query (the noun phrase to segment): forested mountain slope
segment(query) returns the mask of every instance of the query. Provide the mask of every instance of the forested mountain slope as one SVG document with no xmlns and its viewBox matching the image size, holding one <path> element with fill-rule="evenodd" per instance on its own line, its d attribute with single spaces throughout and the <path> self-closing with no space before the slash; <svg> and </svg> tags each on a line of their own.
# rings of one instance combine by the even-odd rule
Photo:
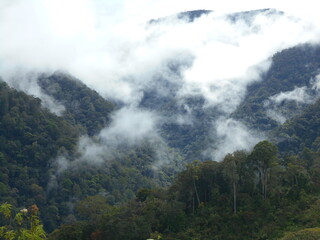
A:
<svg viewBox="0 0 320 240">
<path fill-rule="evenodd" d="M 285 121 L 304 113 L 307 107 L 314 103 L 319 96 L 319 90 L 317 84 L 320 65 L 320 47 L 316 45 L 300 45 L 282 51 L 277 53 L 271 58 L 272 62 L 270 69 L 262 75 L 261 79 L 248 87 L 246 96 L 236 110 L 228 116 L 225 116 L 239 121 L 244 124 L 247 128 L 264 134 L 274 140 L 273 135 L 269 132 L 281 126 Z M 166 118 L 161 127 L 160 131 L 162 136 L 167 142 L 169 146 L 180 150 L 181 154 L 190 161 L 193 159 L 205 160 L 209 157 L 203 154 L 205 150 L 215 145 L 219 139 L 216 135 L 213 123 L 223 115 L 220 110 L 215 107 L 211 107 L 206 104 L 206 100 L 201 96 L 194 96 L 184 99 L 182 103 L 176 100 L 176 96 L 174 90 L 177 86 L 168 84 L 165 79 L 160 78 L 159 81 L 164 81 L 164 87 L 170 94 L 163 96 L 155 91 L 146 92 L 140 106 L 147 109 L 159 111 Z M 176 120 L 181 118 L 182 123 Z M 175 74 L 180 74 L 178 70 Z M 281 151 L 285 149 L 280 147 Z"/>
<path fill-rule="evenodd" d="M 45 93 L 54 98 L 58 102 L 62 104 L 65 108 L 63 116 L 69 123 L 74 125 L 78 124 L 85 128 L 85 133 L 91 136 L 96 134 L 110 122 L 110 113 L 115 109 L 115 105 L 103 98 L 95 91 L 87 87 L 80 81 L 66 74 L 60 73 L 56 73 L 50 76 L 43 76 L 38 79 L 38 83 Z"/>
<path fill-rule="evenodd" d="M 72 79 L 71 80 L 65 76 L 50 76 L 51 83 L 46 82 L 45 78 L 41 80 L 44 87 L 50 88 L 53 96 L 62 103 L 66 103 L 66 110 L 65 115 L 59 117 L 42 107 L 40 100 L 11 88 L 1 81 L 0 90 L 0 162 L 0 201 L 9 203 L 16 207 L 22 207 L 36 204 L 41 208 L 42 219 L 48 232 L 53 230 L 62 223 L 75 221 L 73 206 L 77 201 L 91 195 L 102 194 L 107 197 L 110 204 L 124 202 L 134 197 L 134 193 L 141 187 L 163 186 L 169 183 L 176 169 L 169 168 L 163 172 L 154 172 L 154 165 L 156 154 L 154 147 L 147 143 L 133 147 L 122 146 L 121 150 L 113 150 L 111 156 L 106 150 L 103 162 L 98 162 L 94 159 L 83 157 L 79 145 L 79 137 L 83 134 L 93 134 L 109 123 L 111 109 L 115 106 L 103 99 L 95 92 Z"/>
<path fill-rule="evenodd" d="M 320 138 L 320 100 L 317 100 L 315 103 L 309 106 L 300 114 L 287 121 L 273 132 L 273 136 L 276 136 L 275 141 L 278 142 L 279 149 L 284 152 L 298 153 L 303 151 L 305 147 L 311 149 L 314 151 L 320 151 L 319 144 Z"/>
<path fill-rule="evenodd" d="M 243 121 L 250 126 L 264 131 L 269 130 L 282 124 L 268 116 L 268 109 L 272 109 L 272 105 L 267 104 L 271 97 L 284 92 L 294 91 L 295 88 L 305 87 L 309 88 L 309 92 L 314 100 L 318 97 L 312 90 L 313 79 L 319 74 L 320 62 L 320 47 L 316 45 L 302 45 L 280 51 L 272 57 L 272 64 L 268 72 L 264 74 L 262 80 L 248 87 L 247 91 L 247 95 L 243 102 L 232 116 Z M 303 101 L 304 99 L 298 102 L 294 99 L 284 99 L 279 107 L 279 114 L 283 114 L 286 118 L 290 118 L 297 114 L 301 113 L 301 109 L 305 108 L 308 103 Z"/>
<path fill-rule="evenodd" d="M 32 97 L 8 87 L 6 83 L 0 82 L 0 104 L 1 108 L 0 115 L 0 157 L 1 161 L 0 184 L 0 202 L 9 202 L 17 206 L 31 205 L 35 203 L 41 206 L 45 206 L 47 201 L 46 194 L 47 185 L 50 179 L 50 173 L 52 161 L 59 152 L 73 152 L 76 146 L 79 135 L 78 129 L 66 121 L 50 112 L 42 107 L 40 99 Z"/>
</svg>

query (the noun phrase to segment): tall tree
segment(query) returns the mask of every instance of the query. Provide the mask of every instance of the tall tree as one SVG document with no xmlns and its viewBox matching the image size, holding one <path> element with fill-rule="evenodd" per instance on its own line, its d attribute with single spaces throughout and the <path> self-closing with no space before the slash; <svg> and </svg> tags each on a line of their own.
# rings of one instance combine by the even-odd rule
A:
<svg viewBox="0 0 320 240">
<path fill-rule="evenodd" d="M 272 167 L 277 164 L 277 155 L 278 151 L 276 146 L 270 142 L 265 140 L 258 143 L 254 148 L 252 152 L 249 157 L 252 163 L 254 168 L 258 169 L 261 184 L 261 188 L 263 197 L 265 199 L 267 198 L 268 186 L 268 180 L 270 176 L 270 172 Z"/>
<path fill-rule="evenodd" d="M 237 212 L 237 186 L 240 178 L 241 164 L 241 163 L 245 161 L 247 154 L 243 151 L 236 151 L 235 153 L 229 154 L 226 155 L 222 163 L 223 165 L 223 171 L 224 177 L 225 175 L 232 185 L 233 199 L 233 210 L 235 215 Z"/>
</svg>

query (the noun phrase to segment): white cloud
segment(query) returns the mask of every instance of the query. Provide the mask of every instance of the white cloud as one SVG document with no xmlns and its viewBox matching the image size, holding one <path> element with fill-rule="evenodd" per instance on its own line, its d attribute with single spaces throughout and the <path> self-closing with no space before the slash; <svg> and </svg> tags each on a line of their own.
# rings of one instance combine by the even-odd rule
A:
<svg viewBox="0 0 320 240">
<path fill-rule="evenodd" d="M 137 107 L 143 96 L 143 91 L 151 87 L 159 90 L 159 76 L 181 87 L 178 92 L 178 99 L 194 94 L 199 94 L 205 97 L 207 105 L 216 106 L 227 115 L 234 111 L 245 95 L 247 86 L 252 82 L 260 80 L 260 74 L 269 68 L 270 58 L 275 52 L 300 43 L 319 41 L 319 18 L 315 6 L 315 1 L 307 0 L 300 3 L 283 1 L 236 1 L 228 0 L 220 3 L 209 0 L 190 1 L 148 0 L 110 0 L 106 1 L 92 0 L 5 0 L 0 2 L 0 75 L 6 81 L 24 90 L 32 88 L 29 92 L 48 102 L 48 106 L 58 113 L 50 105 L 56 107 L 60 104 L 51 104 L 37 87 L 32 85 L 37 81 L 17 75 L 32 73 L 53 73 L 56 69 L 68 72 L 105 96 L 122 101 L 127 105 L 114 115 L 112 125 L 100 132 L 100 138 L 105 140 L 105 144 L 126 140 L 130 142 L 138 142 L 156 133 L 159 116 L 155 113 L 139 110 Z M 245 128 L 232 120 L 215 122 L 217 131 L 226 142 L 220 145 L 222 154 L 233 150 L 237 147 L 246 147 L 248 143 L 241 143 L 240 138 L 248 138 L 250 144 L 254 142 L 249 136 Z M 272 7 L 304 18 L 300 19 L 278 14 L 268 15 L 260 14 L 249 24 L 244 21 L 232 22 L 224 17 L 222 13 Z M 192 9 L 212 9 L 217 11 L 188 24 L 183 20 L 178 20 L 173 17 L 168 21 L 157 25 L 147 26 L 149 20 Z M 99 152 L 95 144 L 82 140 L 83 152 Z M 183 66 L 178 74 L 171 71 L 169 62 L 177 62 Z M 226 135 L 218 132 L 222 129 L 227 131 Z M 16 84 L 18 78 L 22 83 Z M 229 133 L 228 128 L 235 130 Z"/>
<path fill-rule="evenodd" d="M 276 121 L 282 124 L 287 120 L 288 116 L 280 112 L 282 109 L 281 104 L 289 102 L 295 102 L 297 106 L 300 105 L 311 104 L 315 102 L 318 98 L 320 94 L 320 77 L 319 75 L 310 80 L 310 86 L 296 87 L 292 91 L 281 92 L 272 96 L 264 103 L 264 107 L 266 111 L 267 116 Z"/>
<path fill-rule="evenodd" d="M 156 126 L 159 122 L 160 118 L 156 114 L 138 109 L 133 107 L 125 107 L 113 113 L 111 124 L 102 130 L 98 135 L 91 138 L 87 136 L 83 136 L 79 139 L 78 148 L 79 157 L 76 163 L 79 161 L 87 161 L 85 162 L 100 164 L 115 158 L 119 153 L 119 149 L 126 148 L 133 148 L 147 142 L 152 143 L 162 141 L 157 132 L 156 131 Z"/>
<path fill-rule="evenodd" d="M 80 137 L 77 150 L 76 158 L 71 161 L 68 159 L 71 158 L 63 155 L 59 156 L 56 161 L 57 167 L 57 174 L 69 168 L 81 168 L 83 162 L 95 165 L 99 165 L 123 158 L 128 150 L 131 150 L 143 145 L 148 147 L 154 152 L 152 156 L 153 160 L 152 167 L 155 170 L 159 169 L 165 164 L 174 164 L 178 166 L 180 164 L 181 158 L 175 151 L 169 148 L 164 140 L 160 136 L 156 130 L 156 125 L 160 124 L 161 119 L 157 114 L 132 107 L 125 107 L 114 113 L 111 124 L 100 132 L 97 136 L 92 137 L 84 136 Z"/>
<path fill-rule="evenodd" d="M 164 15 L 184 10 L 203 8 L 216 8 L 221 12 L 229 5 L 213 4 L 208 1 L 201 1 L 196 4 L 192 1 L 169 1 L 148 1 L 144 0 L 130 1 L 107 1 L 71 0 L 67 1 L 57 0 L 34 0 L 26 1 L 16 0 L 11 3 L 7 1 L 1 5 L 0 38 L 0 75 L 5 75 L 5 80 L 10 82 L 10 76 L 14 75 L 17 69 L 36 72 L 51 72 L 57 70 L 64 70 L 80 79 L 103 95 L 122 100 L 128 103 L 140 100 L 143 88 L 150 84 L 155 73 L 166 73 L 165 63 L 169 60 L 195 59 L 191 68 L 186 70 L 183 76 L 184 88 L 181 94 L 199 91 L 207 97 L 208 101 L 214 104 L 228 100 L 231 96 L 223 97 L 226 92 L 235 92 L 235 100 L 240 101 L 247 84 L 259 78 L 259 71 L 268 67 L 266 60 L 278 50 L 303 42 L 318 39 L 316 23 L 299 21 L 285 16 L 266 17 L 262 15 L 256 18 L 250 26 L 241 21 L 234 24 L 229 22 L 218 12 L 205 16 L 190 24 L 172 19 L 171 23 L 146 28 L 146 23 L 149 19 L 158 17 L 160 13 Z M 239 3 L 229 4 L 231 10 L 241 10 L 257 8 L 255 2 L 249 1 L 240 8 Z M 134 9 L 133 6 L 142 6 Z"/>
<path fill-rule="evenodd" d="M 312 86 L 311 88 L 319 93 L 320 91 L 320 75 L 317 75 L 313 80 L 312 78 L 310 82 Z"/>
<path fill-rule="evenodd" d="M 51 110 L 51 112 L 55 113 L 56 115 L 61 116 L 65 110 L 65 107 L 59 102 L 53 98 L 44 93 L 44 92 L 37 83 L 36 80 L 39 76 L 38 74 L 30 72 L 28 73 L 24 71 L 15 71 L 14 75 L 10 76 L 10 80 L 9 83 L 11 87 L 22 90 L 28 94 L 37 97 L 41 99 L 43 107 L 44 107 Z"/>
<path fill-rule="evenodd" d="M 215 146 L 215 150 L 211 151 L 212 158 L 217 161 L 221 161 L 227 153 L 231 153 L 238 150 L 245 150 L 250 151 L 254 145 L 265 138 L 264 136 L 252 131 L 240 122 L 235 120 L 231 118 L 226 118 L 222 117 L 214 123 L 216 131 L 215 136 L 218 140 Z"/>
<path fill-rule="evenodd" d="M 276 109 L 267 109 L 266 114 L 268 117 L 281 124 L 283 124 L 287 119 L 278 109 L 274 110 Z"/>
<path fill-rule="evenodd" d="M 280 104 L 285 101 L 294 101 L 300 103 L 304 103 L 309 104 L 316 100 L 314 99 L 315 98 L 308 93 L 307 92 L 308 88 L 306 86 L 302 87 L 297 87 L 293 89 L 295 90 L 284 92 L 282 92 L 271 97 L 269 99 L 277 104 Z"/>
<path fill-rule="evenodd" d="M 126 107 L 116 112 L 112 118 L 112 122 L 110 126 L 102 130 L 99 135 L 102 140 L 107 144 L 112 144 L 112 145 L 121 143 L 138 144 L 142 141 L 148 137 L 154 137 L 158 135 L 158 134 L 155 130 L 158 123 L 160 119 L 157 115 L 151 112 L 147 111 L 140 110 L 132 107 Z"/>
<path fill-rule="evenodd" d="M 269 101 L 265 103 L 266 108 L 270 103 L 270 101 L 278 105 L 286 101 L 293 101 L 297 103 L 301 103 L 308 104 L 314 103 L 317 99 L 320 93 L 320 75 L 315 76 L 317 77 L 311 79 L 310 82 L 310 86 L 296 87 L 291 91 L 281 92 L 278 94 L 269 97 Z"/>
</svg>

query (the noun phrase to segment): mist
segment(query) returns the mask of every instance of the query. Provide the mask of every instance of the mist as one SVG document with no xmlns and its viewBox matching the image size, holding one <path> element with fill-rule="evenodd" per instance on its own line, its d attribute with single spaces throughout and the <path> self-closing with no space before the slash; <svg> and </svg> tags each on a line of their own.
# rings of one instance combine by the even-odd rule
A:
<svg viewBox="0 0 320 240">
<path fill-rule="evenodd" d="M 221 111 L 221 118 L 212 123 L 212 130 L 219 138 L 217 148 L 210 153 L 213 159 L 221 160 L 224 154 L 241 148 L 248 149 L 261 139 L 259 135 L 229 117 L 245 97 L 247 86 L 257 81 L 261 81 L 261 75 L 269 69 L 272 55 L 283 49 L 305 43 L 317 44 L 320 35 L 318 21 L 313 21 L 317 14 L 308 15 L 304 10 L 299 16 L 289 15 L 298 12 L 291 9 L 287 13 L 273 10 L 259 12 L 248 20 L 243 17 L 234 22 L 225 14 L 231 11 L 252 10 L 252 6 L 244 5 L 247 9 L 241 8 L 236 4 L 229 8 L 221 5 L 215 9 L 206 1 L 200 1 L 198 6 L 187 1 L 185 5 L 187 9 L 197 9 L 205 7 L 214 11 L 191 22 L 172 14 L 187 10 L 181 9 L 182 3 L 169 3 L 173 6 L 168 12 L 168 1 L 146 1 L 140 0 L 134 3 L 127 1 L 104 1 L 75 0 L 65 1 L 36 0 L 28 1 L 17 0 L 3 2 L 0 6 L 0 75 L 9 85 L 40 98 L 44 106 L 57 114 L 63 114 L 64 107 L 43 93 L 37 84 L 37 75 L 44 73 L 49 74 L 58 70 L 63 71 L 79 79 L 104 97 L 122 103 L 124 107 L 113 114 L 111 125 L 100 132 L 94 139 L 84 136 L 79 140 L 80 159 L 92 159 L 96 162 L 106 162 L 109 154 L 114 149 L 124 144 L 132 146 L 147 141 L 166 142 L 159 134 L 160 123 L 167 120 L 161 113 L 140 106 L 146 91 L 154 90 L 163 96 L 168 95 L 174 85 L 174 90 L 169 96 L 179 102 L 191 96 L 202 96 L 205 100 L 205 108 L 213 107 Z M 176 122 L 192 125 L 192 115 L 185 118 L 181 115 Z M 274 97 L 274 101 L 289 97 L 288 93 Z M 150 20 L 170 16 L 162 21 L 150 24 Z M 170 87 L 163 87 L 161 80 L 167 81 Z M 296 89 L 295 96 L 304 89 Z M 137 10 L 136 4 L 144 6 Z"/>
<path fill-rule="evenodd" d="M 320 95 L 320 91 L 319 87 L 320 79 L 319 74 L 313 78 L 310 79 L 309 86 L 298 87 L 294 87 L 292 91 L 281 92 L 272 96 L 264 103 L 264 107 L 266 111 L 267 116 L 281 124 L 283 124 L 287 119 L 292 116 L 286 116 L 286 114 L 282 113 L 281 110 L 284 104 L 288 104 L 293 103 L 297 108 L 301 107 L 315 103 Z"/>
<path fill-rule="evenodd" d="M 212 149 L 208 149 L 207 152 L 213 160 L 220 161 L 229 153 L 232 153 L 239 150 L 251 151 L 254 145 L 260 141 L 266 138 L 262 133 L 252 130 L 248 129 L 245 125 L 238 121 L 234 119 L 230 118 L 221 117 L 214 123 L 215 135 L 217 141 Z"/>
<path fill-rule="evenodd" d="M 275 12 L 268 16 L 264 13 L 260 14 L 249 24 L 241 20 L 234 23 L 219 13 L 213 13 L 203 16 L 190 24 L 183 19 L 172 17 L 166 21 L 149 26 L 147 21 L 143 23 L 134 17 L 127 16 L 127 6 L 125 1 L 106 5 L 93 1 L 71 1 L 63 7 L 52 1 L 35 1 L 17 1 L 2 9 L 2 13 L 0 36 L 2 44 L 0 58 L 2 62 L 0 73 L 7 82 L 11 82 L 17 71 L 27 72 L 51 72 L 57 70 L 64 70 L 82 81 L 105 97 L 116 99 L 126 103 L 139 102 L 142 90 L 153 81 L 156 74 L 168 72 L 165 63 L 169 61 L 192 61 L 192 66 L 183 71 L 182 81 L 184 86 L 179 92 L 181 96 L 195 93 L 200 93 L 204 95 L 210 104 L 219 104 L 226 100 L 221 97 L 224 93 L 234 91 L 236 99 L 240 99 L 248 84 L 259 79 L 259 73 L 267 70 L 269 65 L 268 60 L 274 53 L 284 48 L 309 41 L 315 41 L 319 35 L 316 26 L 310 23 Z"/>
</svg>

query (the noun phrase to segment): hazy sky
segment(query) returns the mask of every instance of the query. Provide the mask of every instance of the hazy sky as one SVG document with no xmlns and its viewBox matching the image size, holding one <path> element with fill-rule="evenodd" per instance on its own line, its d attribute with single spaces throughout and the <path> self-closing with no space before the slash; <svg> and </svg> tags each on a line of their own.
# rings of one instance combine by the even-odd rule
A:
<svg viewBox="0 0 320 240">
<path fill-rule="evenodd" d="M 316 38 L 315 32 L 318 15 L 315 1 L 310 0 L 300 1 L 279 1 L 274 0 L 262 1 L 247 0 L 243 1 L 187 0 L 1 0 L 0 5 L 0 75 L 8 82 L 13 81 L 12 76 L 19 74 L 19 82 L 23 81 L 23 75 L 27 72 L 51 72 L 57 70 L 64 70 L 79 78 L 105 96 L 112 97 L 128 102 L 142 96 L 136 86 L 147 86 L 154 72 L 164 73 L 163 63 L 174 56 L 185 59 L 188 54 L 196 58 L 193 68 L 185 73 L 186 88 L 193 88 L 192 84 L 199 84 L 203 94 L 207 91 L 207 85 L 212 83 L 212 79 L 218 79 L 221 86 L 221 79 L 229 79 L 224 86 L 234 84 L 230 77 L 240 77 L 257 61 L 263 61 L 279 49 Z M 228 23 L 213 18 L 224 12 L 242 11 L 262 8 L 276 8 L 301 17 L 309 19 L 309 22 L 296 22 L 287 18 L 278 21 L 258 19 L 255 24 L 261 31 L 257 34 L 246 26 L 238 25 L 232 26 Z M 145 27 L 148 20 L 192 9 L 209 9 L 217 11 L 214 16 L 189 25 L 181 24 L 171 24 L 150 29 Z M 209 60 L 218 66 L 214 71 L 207 64 Z M 199 72 L 203 75 L 195 81 L 194 76 L 199 76 Z M 124 79 L 135 78 L 134 83 Z M 34 94 L 40 91 L 30 90 L 29 92 Z M 232 75 L 226 70 L 232 68 Z M 25 84 L 19 88 L 26 89 Z M 238 88 L 234 91 L 243 91 Z M 248 36 L 248 32 L 254 33 Z"/>
<path fill-rule="evenodd" d="M 168 0 L 139 0 L 137 1 L 125 1 L 128 2 L 133 2 L 134 5 L 128 5 L 130 9 L 129 11 L 133 14 L 137 12 L 142 15 L 149 17 L 154 16 L 163 16 L 174 13 L 187 10 L 202 9 L 208 9 L 221 12 L 228 12 L 243 11 L 266 8 L 275 8 L 279 10 L 285 11 L 291 14 L 297 15 L 310 16 L 317 17 L 319 14 L 316 6 L 318 5 L 316 0 L 309 0 L 303 1 L 295 0 L 291 1 L 287 0 L 239 0 L 241 1 L 233 0 L 226 0 L 222 1 L 218 0 Z M 141 6 L 146 6 L 146 8 L 142 8 L 139 12 L 134 6 L 137 6 L 141 4 Z M 149 13 L 143 13 L 145 9 L 148 9 Z"/>
<path fill-rule="evenodd" d="M 151 18 L 161 17 L 183 11 L 199 9 L 207 9 L 222 12 L 227 12 L 242 11 L 265 8 L 276 8 L 280 10 L 285 11 L 291 14 L 303 16 L 316 17 L 319 15 L 317 10 L 318 2 L 315 0 L 306 0 L 302 1 L 294 0 L 290 1 L 286 0 L 223 0 L 174 0 L 1 0 L 0 5 L 2 9 L 16 5 L 21 5 L 26 8 L 33 8 L 35 11 L 43 9 L 43 15 L 49 14 L 53 16 L 55 15 L 61 17 L 61 28 L 65 22 L 74 21 L 75 24 L 85 24 L 79 19 L 87 19 L 95 16 L 89 16 L 92 14 L 96 15 L 97 11 L 101 13 L 103 12 L 113 16 L 117 15 L 118 19 L 139 19 L 145 21 Z"/>
</svg>

